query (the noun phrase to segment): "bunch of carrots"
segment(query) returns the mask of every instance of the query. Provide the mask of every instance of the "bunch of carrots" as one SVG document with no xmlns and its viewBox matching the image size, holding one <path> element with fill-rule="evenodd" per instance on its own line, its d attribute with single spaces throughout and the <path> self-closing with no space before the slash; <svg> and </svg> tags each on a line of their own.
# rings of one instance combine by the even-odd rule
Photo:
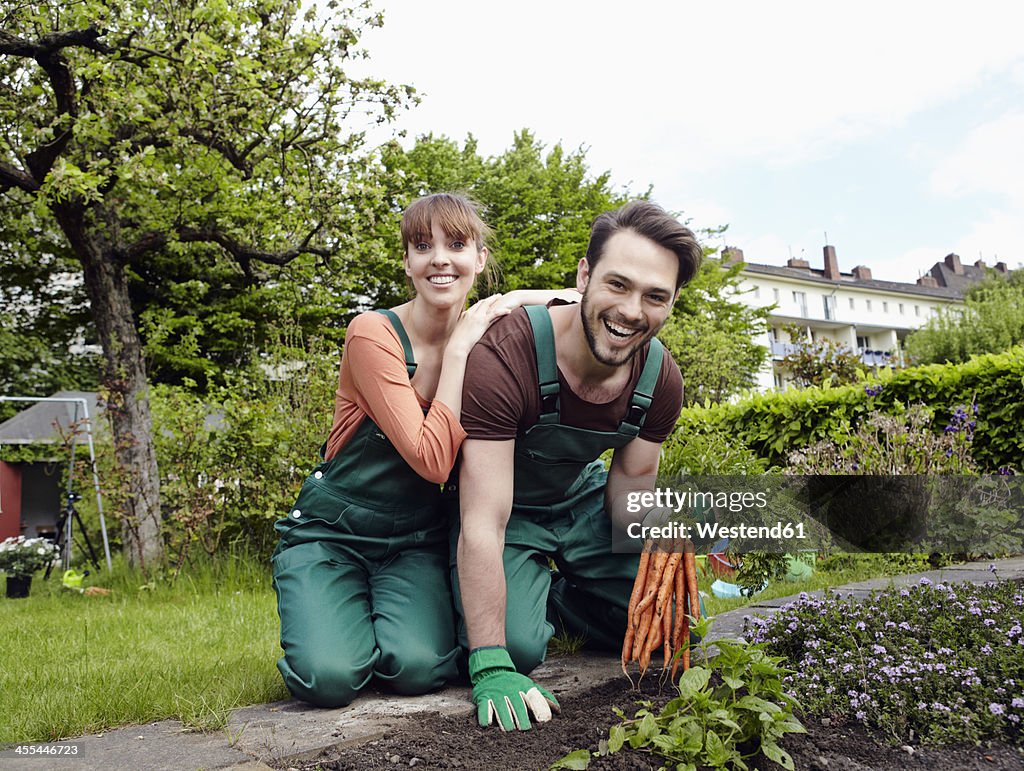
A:
<svg viewBox="0 0 1024 771">
<path fill-rule="evenodd" d="M 690 616 L 699 621 L 700 611 L 694 546 L 690 541 L 675 541 L 665 550 L 648 540 L 644 546 L 629 603 L 627 627 L 622 649 L 621 660 L 623 672 L 628 676 L 628 666 L 631 661 L 638 663 L 641 678 L 650 666 L 651 657 L 660 645 L 663 649 L 663 666 L 666 671 L 672 661 L 671 680 L 675 680 L 680 661 L 685 672 L 689 667 L 689 634 Z"/>
</svg>

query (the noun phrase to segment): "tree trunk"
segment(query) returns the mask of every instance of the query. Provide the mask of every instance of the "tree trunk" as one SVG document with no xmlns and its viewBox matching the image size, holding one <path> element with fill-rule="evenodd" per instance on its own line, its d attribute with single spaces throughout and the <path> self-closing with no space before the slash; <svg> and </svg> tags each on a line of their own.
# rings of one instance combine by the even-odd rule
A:
<svg viewBox="0 0 1024 771">
<path fill-rule="evenodd" d="M 104 356 L 103 384 L 109 391 L 107 411 L 112 420 L 116 462 L 127 478 L 127 492 L 122 509 L 122 527 L 124 551 L 130 564 L 142 568 L 162 556 L 161 516 L 159 494 L 159 479 L 153 436 L 148 382 L 140 337 L 134 319 L 123 262 L 117 253 L 116 246 L 94 231 L 87 222 L 87 214 L 82 207 L 56 205 L 54 213 L 83 267 L 85 283 Z"/>
</svg>

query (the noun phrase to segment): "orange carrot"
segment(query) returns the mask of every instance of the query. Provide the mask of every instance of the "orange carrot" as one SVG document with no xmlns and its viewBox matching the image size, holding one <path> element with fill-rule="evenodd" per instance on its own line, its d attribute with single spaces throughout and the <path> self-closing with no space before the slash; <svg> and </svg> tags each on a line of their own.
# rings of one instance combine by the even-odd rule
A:
<svg viewBox="0 0 1024 771">
<path fill-rule="evenodd" d="M 671 596 L 663 614 L 663 626 L 662 630 L 664 654 L 663 669 L 667 671 L 672 653 L 672 627 Z M 677 569 L 676 574 L 680 572 Z M 673 579 L 673 585 L 676 580 Z"/>
<path fill-rule="evenodd" d="M 637 574 L 627 609 L 627 628 L 624 638 L 621 655 L 621 664 L 623 672 L 628 676 L 627 667 L 634 637 L 636 632 L 636 626 L 634 618 L 634 611 L 645 586 L 651 554 L 650 549 L 652 545 L 650 541 L 647 541 L 641 554 Z"/>
<path fill-rule="evenodd" d="M 658 592 L 656 606 L 656 613 L 662 616 L 667 603 L 670 598 L 676 575 L 682 555 L 675 551 L 668 559 Z"/>
<path fill-rule="evenodd" d="M 672 654 L 674 658 L 671 674 L 671 678 L 674 682 L 680 659 L 676 655 L 680 649 L 682 637 L 682 632 L 687 610 L 688 598 L 686 586 L 686 574 L 685 569 L 679 569 L 675 578 L 675 616 L 672 637 Z"/>
<path fill-rule="evenodd" d="M 681 644 L 683 646 L 682 651 L 682 667 L 684 672 L 688 670 L 690 665 L 690 647 L 689 616 L 684 616 Z M 699 607 L 696 612 L 699 614 Z"/>
<path fill-rule="evenodd" d="M 646 644 L 654 613 L 653 601 L 646 604 L 642 601 L 641 603 L 644 607 L 638 619 L 635 610 L 634 617 L 637 629 L 633 642 L 632 659 L 639 661 L 640 654 Z M 667 553 L 658 551 L 654 554 L 651 560 L 644 593 L 646 599 L 647 595 L 656 594 L 668 557 Z"/>
<path fill-rule="evenodd" d="M 683 555 L 683 560 L 686 576 L 690 613 L 696 620 L 700 620 L 700 608 L 696 569 L 696 564 L 694 548 L 692 542 L 687 542 L 687 549 Z"/>
</svg>

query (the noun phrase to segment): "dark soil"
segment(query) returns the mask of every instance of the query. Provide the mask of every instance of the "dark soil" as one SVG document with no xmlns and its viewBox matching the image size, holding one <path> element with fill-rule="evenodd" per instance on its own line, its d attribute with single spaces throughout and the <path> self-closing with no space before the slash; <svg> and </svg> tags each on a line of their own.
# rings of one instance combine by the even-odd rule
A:
<svg viewBox="0 0 1024 771">
<path fill-rule="evenodd" d="M 659 694 L 656 681 L 647 681 L 642 693 L 632 692 L 626 680 L 616 680 L 579 694 L 560 697 L 564 712 L 548 723 L 535 725 L 530 732 L 503 733 L 495 728 L 480 728 L 473 716 L 449 716 L 431 713 L 410 718 L 406 725 L 386 734 L 383 738 L 353 748 L 326 750 L 320 757 L 288 768 L 366 771 L 414 767 L 420 769 L 466 769 L 470 771 L 542 771 L 571 751 L 586 748 L 596 752 L 599 741 L 618 720 L 611 708 L 616 705 L 631 716 L 637 699 L 646 698 L 662 704 L 670 697 L 667 692 Z M 927 748 L 890 746 L 875 738 L 858 725 L 822 725 L 822 720 L 805 719 L 808 735 L 788 735 L 781 745 L 792 755 L 797 770 L 842 771 L 924 769 L 1005 771 L 1024 768 L 1024 755 L 1012 746 Z M 625 748 L 614 755 L 592 758 L 591 771 L 637 771 L 660 768 L 661 763 L 653 756 Z M 749 761 L 750 768 L 775 771 L 782 768 L 762 756 Z"/>
</svg>

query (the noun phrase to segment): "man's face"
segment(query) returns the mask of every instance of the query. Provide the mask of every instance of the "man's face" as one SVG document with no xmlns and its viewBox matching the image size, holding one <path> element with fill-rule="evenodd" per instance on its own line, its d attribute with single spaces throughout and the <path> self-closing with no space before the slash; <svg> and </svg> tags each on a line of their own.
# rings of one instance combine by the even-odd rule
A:
<svg viewBox="0 0 1024 771">
<path fill-rule="evenodd" d="M 608 240 L 592 272 L 584 258 L 578 266 L 577 287 L 582 294 L 581 313 L 584 331 L 591 352 L 597 361 L 608 366 L 623 366 L 654 336 L 667 320 L 675 301 L 678 259 L 672 251 L 630 230 L 615 232 Z"/>
</svg>

